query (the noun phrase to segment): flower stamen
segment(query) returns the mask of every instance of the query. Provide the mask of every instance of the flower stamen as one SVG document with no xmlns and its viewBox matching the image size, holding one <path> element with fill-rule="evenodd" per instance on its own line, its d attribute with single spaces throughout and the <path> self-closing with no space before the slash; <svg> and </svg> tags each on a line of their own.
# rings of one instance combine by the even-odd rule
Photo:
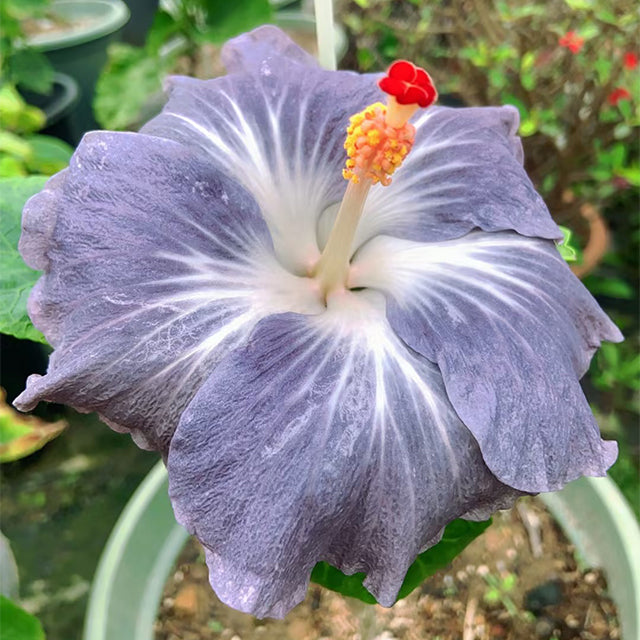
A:
<svg viewBox="0 0 640 640">
<path fill-rule="evenodd" d="M 380 103 L 375 103 L 350 118 L 350 124 L 347 130 L 347 138 L 344 144 L 348 157 L 343 174 L 344 178 L 356 183 L 367 178 L 373 184 L 380 183 L 385 186 L 391 183 L 391 176 L 399 166 L 412 147 L 416 129 L 406 121 L 397 127 L 388 124 L 388 107 Z"/>
<path fill-rule="evenodd" d="M 345 289 L 352 251 L 352 244 L 370 187 L 374 184 L 388 186 L 391 182 L 391 177 L 411 150 L 415 135 L 415 127 L 408 121 L 418 108 L 428 107 L 437 99 L 437 93 L 429 75 L 422 69 L 402 59 L 392 64 L 387 75 L 379 81 L 379 87 L 389 95 L 387 105 L 377 102 L 351 117 L 344 146 L 348 156 L 342 176 L 349 182 L 333 227 L 321 257 L 311 274 L 318 280 L 322 294 L 326 299 L 333 291 Z"/>
</svg>

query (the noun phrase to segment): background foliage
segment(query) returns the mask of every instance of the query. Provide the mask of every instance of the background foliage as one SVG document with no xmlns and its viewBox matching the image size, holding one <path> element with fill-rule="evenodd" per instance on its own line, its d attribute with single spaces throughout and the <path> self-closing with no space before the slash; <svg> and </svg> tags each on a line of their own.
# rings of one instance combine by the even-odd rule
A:
<svg viewBox="0 0 640 640">
<path fill-rule="evenodd" d="M 349 32 L 352 45 L 344 67 L 367 71 L 383 69 L 396 58 L 408 58 L 431 72 L 441 95 L 441 103 L 477 105 L 511 104 L 519 108 L 527 170 L 557 222 L 571 228 L 584 251 L 584 268 L 576 267 L 586 285 L 625 334 L 625 343 L 604 345 L 596 355 L 583 385 L 606 437 L 619 440 L 621 456 L 610 472 L 640 517 L 639 461 L 640 457 L 640 345 L 638 319 L 638 257 L 640 253 L 640 137 L 640 67 L 637 35 L 640 31 L 640 14 L 632 0 L 538 0 L 520 3 L 503 0 L 437 0 L 429 3 L 418 0 L 341 0 L 341 17 Z M 603 249 L 591 256 L 590 240 Z"/>
</svg>

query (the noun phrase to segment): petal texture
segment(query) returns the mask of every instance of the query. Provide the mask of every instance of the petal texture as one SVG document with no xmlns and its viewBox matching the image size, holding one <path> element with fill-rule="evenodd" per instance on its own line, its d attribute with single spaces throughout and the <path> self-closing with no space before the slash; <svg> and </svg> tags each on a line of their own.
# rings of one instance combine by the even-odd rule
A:
<svg viewBox="0 0 640 640">
<path fill-rule="evenodd" d="M 455 241 L 429 244 L 415 243 L 387 237 L 376 238 L 361 250 L 352 274 L 352 286 L 376 288 L 387 293 L 389 321 L 396 333 L 413 349 L 439 365 L 452 406 L 477 439 L 488 467 L 503 482 L 524 492 L 555 491 L 580 475 L 603 475 L 616 458 L 616 444 L 603 441 L 577 379 L 585 373 L 592 355 L 602 340 L 620 341 L 622 336 L 566 265 L 551 241 L 527 239 L 512 232 L 489 234 L 477 232 Z"/>
<path fill-rule="evenodd" d="M 285 272 L 273 258 L 268 231 L 254 201 L 248 193 L 175 142 L 137 134 L 95 133 L 86 135 L 67 170 L 51 179 L 43 192 L 31 199 L 25 208 L 20 248 L 27 263 L 46 272 L 30 296 L 29 311 L 33 321 L 55 348 L 46 377 L 31 376 L 27 388 L 15 403 L 26 411 L 42 400 L 64 403 L 83 411 L 96 411 L 116 429 L 130 430 L 141 445 L 165 451 L 183 409 L 226 350 L 242 341 L 259 318 L 274 311 L 314 308 L 296 278 Z M 279 287 L 286 281 L 286 290 L 300 294 L 292 300 L 282 295 Z"/>
<path fill-rule="evenodd" d="M 382 96 L 375 83 L 375 76 L 364 76 L 349 72 L 330 72 L 309 64 L 307 55 L 276 28 L 260 29 L 231 41 L 225 48 L 225 57 L 233 73 L 225 77 L 204 81 L 178 77 L 168 80 L 169 100 L 162 113 L 146 125 L 141 131 L 182 142 L 206 154 L 208 160 L 250 191 L 258 203 L 271 233 L 276 253 L 281 263 L 294 272 L 303 276 L 319 256 L 316 233 L 317 220 L 325 208 L 341 199 L 347 186 L 341 171 L 346 157 L 343 147 L 349 117 Z"/>
<path fill-rule="evenodd" d="M 316 69 L 320 68 L 319 63 L 314 57 L 299 46 L 280 29 L 271 25 L 263 25 L 250 32 L 242 34 L 228 41 L 222 48 L 222 61 L 228 73 L 259 72 L 264 67 L 265 61 L 268 65 L 279 64 L 280 58 Z"/>
<path fill-rule="evenodd" d="M 562 235 L 522 166 L 522 146 L 517 134 L 520 119 L 514 106 L 458 109 L 439 107 L 428 108 L 415 122 L 417 130 L 414 147 L 402 166 L 394 175 L 392 184 L 388 187 L 374 186 L 367 202 L 354 244 L 355 249 L 373 236 L 383 234 L 418 241 L 430 242 L 458 238 L 475 228 L 487 231 L 514 230 L 526 236 L 561 240 Z"/>
<path fill-rule="evenodd" d="M 377 76 L 322 70 L 282 32 L 273 27 L 263 27 L 230 41 L 225 47 L 224 58 L 231 73 L 227 77 L 204 81 L 175 77 L 168 82 L 169 100 L 162 113 L 143 128 L 143 132 L 183 142 L 207 155 L 211 162 L 241 183 L 255 197 L 270 230 L 278 260 L 293 272 L 304 276 L 324 246 L 347 184 L 341 177 L 346 156 L 343 146 L 349 117 L 371 103 L 386 99 L 376 85 Z M 416 145 L 389 188 L 373 187 L 353 244 L 354 251 L 369 239 L 381 233 L 421 241 L 438 241 L 460 237 L 475 228 L 491 231 L 511 229 L 528 236 L 559 239 L 563 237 L 522 167 L 522 147 L 517 135 L 518 113 L 514 107 L 455 109 L 437 107 L 426 110 L 417 121 Z"/>
<path fill-rule="evenodd" d="M 219 365 L 185 412 L 171 444 L 168 463 L 171 496 L 176 516 L 206 547 L 212 587 L 225 603 L 256 615 L 282 617 L 304 597 L 311 570 L 318 560 L 325 560 L 349 574 L 366 571 L 365 585 L 386 607 L 392 605 L 408 568 L 419 552 L 437 542 L 446 523 L 462 515 L 480 518 L 512 502 L 517 493 L 497 481 L 484 464 L 477 443 L 449 405 L 437 367 L 406 347 L 394 336 L 384 318 L 384 302 L 380 294 L 352 294 L 321 316 L 286 314 L 262 320 L 246 346 L 235 351 Z"/>
</svg>

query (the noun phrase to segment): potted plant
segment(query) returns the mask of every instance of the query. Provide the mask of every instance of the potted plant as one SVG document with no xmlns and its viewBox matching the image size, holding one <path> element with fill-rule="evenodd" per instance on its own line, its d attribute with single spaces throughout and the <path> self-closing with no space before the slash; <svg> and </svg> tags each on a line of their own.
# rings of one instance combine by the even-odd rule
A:
<svg viewBox="0 0 640 640">
<path fill-rule="evenodd" d="M 47 58 L 40 52 L 31 47 L 25 46 L 26 36 L 23 26 L 30 21 L 45 17 L 46 3 L 36 3 L 25 6 L 12 2 L 6 2 L 0 9 L 0 20 L 3 25 L 1 66 L 2 76 L 5 81 L 3 89 L 6 93 L 8 87 L 15 87 L 25 102 L 29 105 L 44 112 L 44 125 L 34 108 L 22 110 L 22 115 L 29 119 L 29 113 L 39 121 L 33 123 L 33 127 L 27 126 L 24 118 L 21 126 L 11 126 L 11 117 L 5 115 L 4 128 L 11 130 L 31 129 L 37 124 L 44 134 L 54 135 L 71 144 L 76 144 L 79 140 L 73 129 L 75 122 L 72 115 L 79 98 L 79 89 L 77 83 L 70 76 L 56 73 Z"/>
<path fill-rule="evenodd" d="M 80 89 L 80 98 L 76 120 L 79 130 L 83 132 L 96 127 L 92 106 L 95 84 L 99 74 L 107 59 L 106 46 L 114 40 L 129 18 L 129 11 L 122 0 L 58 0 L 51 4 L 45 17 L 25 22 L 29 45 L 46 56 L 57 71 L 71 75 L 77 82 Z"/>
<path fill-rule="evenodd" d="M 184 0 L 175 4 L 171 9 L 160 8 L 143 48 L 119 43 L 110 48 L 108 62 L 97 83 L 94 108 L 98 122 L 102 128 L 134 130 L 159 111 L 164 101 L 161 89 L 162 78 L 172 74 L 209 78 L 220 74 L 223 70 L 219 58 L 219 46 L 223 40 L 236 34 L 241 24 L 242 29 L 249 29 L 257 24 L 271 22 L 282 28 L 302 46 L 312 52 L 316 49 L 315 16 L 299 11 L 278 11 L 273 13 L 267 1 L 254 3 L 252 12 L 244 12 L 240 24 L 231 16 L 212 17 L 216 28 L 208 28 L 208 20 L 203 20 L 195 10 L 198 6 L 198 0 Z M 340 25 L 334 24 L 334 38 L 336 58 L 341 60 L 347 49 L 346 33 Z M 126 89 L 128 98 L 125 102 L 119 98 Z"/>
<path fill-rule="evenodd" d="M 188 537 L 187 532 L 176 523 L 167 493 L 168 481 L 164 464 L 158 463 L 138 489 L 127 505 L 113 530 L 102 556 L 92 585 L 84 630 L 84 640 L 109 640 L 113 638 L 129 638 L 133 640 L 154 640 L 153 627 L 166 579 Z M 640 630 L 640 612 L 637 607 L 640 596 L 640 529 L 629 507 L 616 486 L 609 478 L 590 478 L 584 477 L 568 485 L 560 492 L 541 495 L 542 500 L 555 517 L 585 563 L 589 566 L 602 568 L 606 574 L 611 595 L 617 606 L 624 638 L 635 638 Z"/>
</svg>

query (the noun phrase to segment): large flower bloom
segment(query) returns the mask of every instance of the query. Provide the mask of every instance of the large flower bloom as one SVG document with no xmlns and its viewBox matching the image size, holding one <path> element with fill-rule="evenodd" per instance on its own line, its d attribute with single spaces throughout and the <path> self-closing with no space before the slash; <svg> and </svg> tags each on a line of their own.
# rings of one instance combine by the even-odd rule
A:
<svg viewBox="0 0 640 640">
<path fill-rule="evenodd" d="M 223 53 L 230 75 L 209 81 L 173 78 L 167 107 L 138 133 L 93 132 L 85 136 L 67 170 L 53 177 L 25 208 L 21 250 L 28 264 L 44 271 L 30 298 L 30 315 L 55 348 L 46 376 L 32 376 L 16 404 L 26 411 L 42 400 L 66 403 L 82 411 L 95 411 L 116 430 L 129 432 L 141 446 L 161 451 L 166 458 L 175 515 L 205 546 L 213 588 L 229 605 L 260 615 L 281 616 L 303 598 L 313 564 L 323 559 L 349 573 L 366 571 L 366 586 L 382 604 L 392 605 L 407 569 L 418 553 L 437 542 L 445 525 L 456 517 L 483 518 L 519 495 L 557 489 L 581 475 L 602 475 L 615 458 L 616 445 L 603 441 L 578 383 L 601 339 L 620 340 L 620 334 L 564 263 L 553 242 L 562 236 L 524 172 L 516 111 L 511 108 L 428 108 L 413 120 L 417 131 L 413 149 L 389 186 L 373 185 L 349 252 L 349 286 L 328 297 L 321 295 L 309 267 L 318 262 L 347 184 L 342 176 L 345 130 L 351 115 L 383 97 L 373 76 L 324 71 L 277 29 L 268 26 L 227 43 Z"/>
</svg>

